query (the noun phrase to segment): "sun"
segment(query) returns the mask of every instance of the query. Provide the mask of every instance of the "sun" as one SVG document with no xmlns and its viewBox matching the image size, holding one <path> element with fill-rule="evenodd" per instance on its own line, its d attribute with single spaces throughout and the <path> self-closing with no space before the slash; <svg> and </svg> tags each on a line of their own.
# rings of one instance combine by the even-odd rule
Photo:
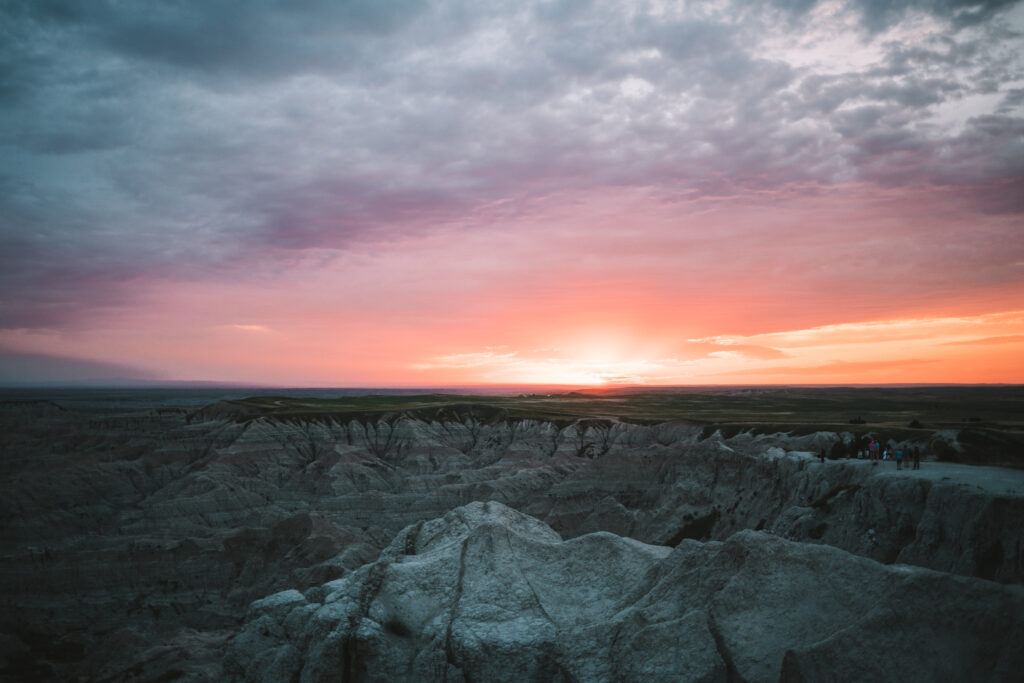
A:
<svg viewBox="0 0 1024 683">
<path fill-rule="evenodd" d="M 414 369 L 446 377 L 445 381 L 463 382 L 469 384 L 497 384 L 595 387 L 662 384 L 678 380 L 678 362 L 670 356 L 664 346 L 647 339 L 637 341 L 637 335 L 579 334 L 543 339 L 525 348 L 505 344 L 441 355 L 425 359 L 412 365 Z"/>
<path fill-rule="evenodd" d="M 631 330 L 595 328 L 581 329 L 546 340 L 543 353 L 517 352 L 515 364 L 508 368 L 518 381 L 541 384 L 592 387 L 657 384 L 673 374 L 663 361 L 671 353 L 663 341 Z"/>
<path fill-rule="evenodd" d="M 548 361 L 532 365 L 534 367 L 520 368 L 513 376 L 504 378 L 518 383 L 561 386 L 602 386 L 609 383 L 608 375 L 581 367 L 571 361 L 557 362 Z"/>
<path fill-rule="evenodd" d="M 641 360 L 578 359 L 572 358 L 549 358 L 522 369 L 521 378 L 528 383 L 577 386 L 603 386 L 648 383 L 651 364 Z"/>
</svg>

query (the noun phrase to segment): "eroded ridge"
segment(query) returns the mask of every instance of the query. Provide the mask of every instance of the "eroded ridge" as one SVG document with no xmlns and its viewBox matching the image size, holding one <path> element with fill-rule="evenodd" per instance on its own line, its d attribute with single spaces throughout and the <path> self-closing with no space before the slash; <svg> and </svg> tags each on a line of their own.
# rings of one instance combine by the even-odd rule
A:
<svg viewBox="0 0 1024 683">
<path fill-rule="evenodd" d="M 232 680 L 339 680 L 339 645 L 345 680 L 486 681 L 555 680 L 574 681 L 985 680 L 1013 680 L 1024 664 L 1024 589 L 902 565 L 886 565 L 827 546 L 795 543 L 764 532 L 742 531 L 723 542 L 682 541 L 674 550 L 600 532 L 564 541 L 544 523 L 495 502 L 475 502 L 398 535 L 377 561 L 343 578 L 305 592 L 282 592 L 253 604 L 246 627 L 231 646 L 224 673 Z"/>
</svg>

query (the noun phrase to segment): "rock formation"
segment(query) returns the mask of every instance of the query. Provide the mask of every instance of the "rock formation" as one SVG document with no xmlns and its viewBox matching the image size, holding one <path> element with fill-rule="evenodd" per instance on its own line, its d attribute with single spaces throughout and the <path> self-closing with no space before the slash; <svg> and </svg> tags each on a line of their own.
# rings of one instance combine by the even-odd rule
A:
<svg viewBox="0 0 1024 683">
<path fill-rule="evenodd" d="M 672 549 L 600 532 L 565 541 L 546 525 L 496 502 L 475 503 L 455 509 L 441 518 L 407 527 L 372 563 L 346 577 L 302 593 L 291 589 L 253 603 L 246 627 L 233 642 L 224 673 L 233 680 L 286 681 L 593 681 L 1012 680 L 1024 666 L 1024 589 L 902 565 L 888 566 L 826 546 L 794 543 L 763 532 L 739 531 L 724 542 L 685 541 Z"/>
<path fill-rule="evenodd" d="M 130 680 L 177 676 L 199 680 L 217 679 L 225 644 L 236 635 L 251 602 L 286 589 L 308 592 L 366 569 L 403 528 L 476 501 L 495 501 L 540 520 L 567 542 L 600 531 L 621 537 L 616 543 L 692 548 L 691 540 L 732 542 L 742 530 L 763 530 L 781 538 L 835 547 L 881 563 L 902 563 L 1014 585 L 1024 582 L 1024 476 L 1021 472 L 927 462 L 920 472 L 895 473 L 892 465 L 843 460 L 820 463 L 810 454 L 843 438 L 826 432 L 806 436 L 735 434 L 727 438 L 683 422 L 644 425 L 594 419 L 559 422 L 511 418 L 480 406 L 415 413 L 275 419 L 237 415 L 227 403 L 192 412 L 156 402 L 142 406 L 121 400 L 102 405 L 48 402 L 0 404 L 0 619 L 0 678 Z M 793 644 L 793 667 L 801 661 L 803 645 Z"/>
</svg>

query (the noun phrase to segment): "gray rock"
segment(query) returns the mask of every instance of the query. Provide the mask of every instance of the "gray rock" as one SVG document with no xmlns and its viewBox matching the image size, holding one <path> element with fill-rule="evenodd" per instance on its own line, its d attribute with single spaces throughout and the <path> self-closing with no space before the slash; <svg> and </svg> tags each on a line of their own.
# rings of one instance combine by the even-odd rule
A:
<svg viewBox="0 0 1024 683">
<path fill-rule="evenodd" d="M 739 434 L 701 439 L 701 429 L 681 422 L 639 426 L 610 420 L 546 421 L 509 419 L 467 410 L 361 419 L 231 421 L 214 406 L 189 418 L 186 411 L 139 411 L 128 401 L 104 408 L 64 409 L 54 404 L 0 406 L 0 527 L 0 633 L 0 678 L 129 679 L 139 669 L 151 677 L 219 668 L 224 639 L 236 633 L 253 600 L 290 588 L 309 596 L 374 560 L 402 529 L 476 500 L 496 500 L 544 522 L 564 540 L 602 531 L 656 545 L 678 546 L 689 540 L 723 540 L 744 529 L 766 529 L 791 540 L 830 545 L 885 563 L 905 563 L 1008 583 L 1024 582 L 1024 473 L 928 462 L 921 471 L 896 473 L 893 467 L 853 461 L 818 462 L 810 454 L 842 437 L 828 431 L 805 436 Z M 702 637 L 691 616 L 680 615 L 693 639 Z"/>
<path fill-rule="evenodd" d="M 763 532 L 743 531 L 722 542 L 683 541 L 674 550 L 600 532 L 564 541 L 546 525 L 496 502 L 477 503 L 453 510 L 441 518 L 405 528 L 374 563 L 308 594 L 304 605 L 290 591 L 260 605 L 292 606 L 290 611 L 257 609 L 231 647 L 224 672 L 233 680 L 410 680 L 721 681 L 882 680 L 1016 680 L 1024 664 L 1024 589 L 902 565 L 887 566 L 828 546 L 794 543 Z"/>
</svg>

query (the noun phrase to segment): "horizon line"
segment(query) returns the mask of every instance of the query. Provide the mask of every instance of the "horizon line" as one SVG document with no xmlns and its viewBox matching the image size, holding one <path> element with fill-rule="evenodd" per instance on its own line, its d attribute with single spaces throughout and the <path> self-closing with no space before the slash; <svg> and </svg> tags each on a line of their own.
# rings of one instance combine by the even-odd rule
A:
<svg viewBox="0 0 1024 683">
<path fill-rule="evenodd" d="M 204 380 L 144 380 L 134 381 L 112 380 L 108 382 L 84 380 L 77 382 L 0 382 L 0 390 L 23 389 L 80 390 L 88 389 L 111 390 L 202 389 L 316 391 L 371 391 L 375 390 L 398 391 L 480 389 L 491 388 L 518 389 L 558 389 L 599 391 L 618 390 L 652 390 L 719 388 L 837 388 L 841 387 L 860 388 L 961 387 L 1007 387 L 1024 386 L 1018 382 L 899 382 L 865 383 L 838 382 L 826 383 L 715 383 L 679 384 L 598 384 L 522 383 L 404 384 L 354 385 L 298 385 L 245 383 Z"/>
</svg>

